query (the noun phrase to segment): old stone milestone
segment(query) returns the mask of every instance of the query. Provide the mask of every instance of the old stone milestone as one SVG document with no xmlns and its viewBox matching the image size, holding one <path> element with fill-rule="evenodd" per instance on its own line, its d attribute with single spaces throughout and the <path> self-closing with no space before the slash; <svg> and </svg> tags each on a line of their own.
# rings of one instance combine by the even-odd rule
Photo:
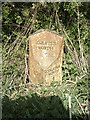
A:
<svg viewBox="0 0 90 120">
<path fill-rule="evenodd" d="M 62 79 L 62 62 L 63 50 L 64 42 L 63 37 L 55 33 L 48 30 L 41 30 L 35 33 L 30 36 L 29 37 L 29 71 L 30 77 L 33 83 L 45 83 L 49 84 L 53 81 L 60 81 L 61 83 Z"/>
</svg>

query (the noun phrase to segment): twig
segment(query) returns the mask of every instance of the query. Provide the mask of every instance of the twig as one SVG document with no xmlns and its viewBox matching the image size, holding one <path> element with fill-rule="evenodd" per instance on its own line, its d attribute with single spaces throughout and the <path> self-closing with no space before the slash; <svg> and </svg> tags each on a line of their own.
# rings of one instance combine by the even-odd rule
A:
<svg viewBox="0 0 90 120">
<path fill-rule="evenodd" d="M 29 72 L 28 67 L 27 54 L 28 56 L 27 50 L 28 52 L 28 43 L 29 39 L 27 39 L 26 42 L 26 47 L 25 60 L 25 67 L 26 65 L 25 70 L 25 82 L 27 78 L 28 77 L 30 81 L 32 81 L 28 73 Z M 35 23 L 37 12 L 37 10 L 39 6 L 39 4 L 37 4 L 35 11 L 35 12 L 32 19 L 32 23 L 28 28 L 26 32 L 26 34 L 31 33 L 32 30 Z"/>
<path fill-rule="evenodd" d="M 9 37 L 4 46 L 4 49 L 6 47 L 8 43 L 12 36 L 13 36 L 14 32 L 15 31 L 19 28 L 17 26 L 16 28 L 13 32 Z"/>
<path fill-rule="evenodd" d="M 75 97 L 75 98 L 81 109 L 84 115 L 85 115 L 84 109 L 83 108 L 78 99 Z"/>
<path fill-rule="evenodd" d="M 62 32 L 63 34 L 63 31 L 68 40 L 71 45 L 72 49 L 70 48 L 67 41 L 65 39 L 65 43 L 69 51 L 69 53 L 70 53 L 73 60 L 79 68 L 80 64 L 80 62 L 78 56 L 78 54 L 75 47 L 74 47 L 73 43 L 65 30 L 64 27 L 63 28 L 60 22 L 59 17 L 58 15 L 56 6 L 54 4 L 54 6 L 56 13 L 56 17 L 57 19 L 56 26 L 58 22 L 58 26 L 57 26 L 59 31 L 60 29 Z M 61 29 L 62 29 L 63 30 L 61 30 Z"/>
<path fill-rule="evenodd" d="M 85 61 L 83 50 L 83 47 L 80 36 L 80 19 L 79 6 L 77 6 L 77 21 L 78 33 L 78 38 L 80 51 L 80 58 L 82 63 L 81 63 L 87 73 L 87 70 L 85 66 L 86 66 Z M 83 68 L 82 69 L 83 71 Z"/>
</svg>

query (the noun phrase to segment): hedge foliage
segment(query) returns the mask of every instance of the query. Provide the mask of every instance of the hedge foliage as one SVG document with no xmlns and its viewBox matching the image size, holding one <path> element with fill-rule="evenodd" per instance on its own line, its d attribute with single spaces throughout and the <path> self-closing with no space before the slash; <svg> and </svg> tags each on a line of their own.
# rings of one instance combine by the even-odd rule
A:
<svg viewBox="0 0 90 120">
<path fill-rule="evenodd" d="M 8 116 L 12 118 L 13 117 L 20 117 L 24 114 L 23 118 L 24 117 L 34 117 L 35 113 L 37 118 L 38 117 L 42 116 L 42 118 L 44 118 L 46 113 L 47 117 L 55 117 L 57 116 L 60 117 L 60 112 L 58 107 L 54 109 L 55 107 L 53 103 L 51 102 L 53 108 L 49 105 L 50 109 L 48 114 L 47 106 L 40 107 L 43 103 L 47 105 L 48 101 L 48 100 L 43 102 L 42 100 L 46 95 L 47 94 L 51 96 L 51 92 L 57 96 L 58 96 L 59 96 L 64 103 L 65 109 L 68 109 L 68 101 L 65 96 L 71 95 L 72 97 L 72 114 L 84 114 L 83 110 L 86 111 L 81 109 L 79 108 L 81 104 L 87 100 L 89 94 L 88 93 L 88 82 L 89 77 L 88 74 L 88 53 L 90 45 L 90 41 L 89 38 L 90 38 L 89 34 L 90 7 L 90 3 L 75 2 L 47 3 L 48 2 L 42 3 L 37 2 L 35 3 L 31 3 L 33 2 L 28 3 L 8 2 L 3 2 L 2 5 L 2 43 L 3 63 L 2 65 L 3 79 L 2 83 L 3 87 L 3 100 L 4 98 L 3 106 L 8 108 L 6 109 L 9 109 L 12 105 L 11 110 L 12 108 L 11 113 L 6 110 L 3 110 L 3 117 L 7 117 Z M 63 82 L 61 86 L 56 83 L 53 82 L 50 87 L 46 86 L 42 87 L 40 85 L 32 87 L 27 87 L 26 81 L 26 77 L 27 75 L 25 71 L 26 65 L 25 61 L 26 57 L 28 54 L 28 39 L 29 35 L 35 32 L 40 29 L 48 29 L 56 32 L 63 35 L 65 44 L 64 49 L 63 64 L 62 68 L 63 72 Z M 34 93 L 40 94 L 42 97 L 42 99 L 37 97 L 37 94 L 36 97 L 37 99 L 30 108 L 27 106 L 22 106 L 26 108 L 25 109 L 21 108 L 23 110 L 20 110 L 18 106 L 14 109 L 14 104 L 16 107 L 16 102 L 11 99 L 18 101 L 17 104 L 24 105 L 25 98 L 20 97 L 23 96 L 32 96 L 32 99 L 36 99 L 35 98 Z M 56 100 L 57 106 L 58 106 L 60 101 Z M 41 102 L 39 107 L 38 106 L 37 101 Z M 28 98 L 26 97 L 27 100 L 25 105 L 28 104 Z M 52 97 L 48 98 L 50 102 Z M 44 110 L 45 109 L 47 111 L 42 111 L 42 109 Z M 10 99 L 12 102 L 8 101 Z M 6 97 L 4 96 L 8 96 L 8 98 Z M 52 100 L 54 101 L 54 97 Z M 5 101 L 5 100 L 9 102 L 5 102 Z M 6 105 L 10 103 L 8 106 Z M 32 114 L 32 110 L 34 110 L 33 112 Z M 20 113 L 19 115 L 19 111 L 21 111 Z M 22 98 L 19 100 L 17 99 Z M 20 103 L 18 102 L 23 101 Z M 55 100 L 59 98 L 55 97 L 57 98 Z M 34 105 L 36 105 L 36 109 L 35 106 Z M 38 107 L 39 110 L 37 110 Z M 15 116 L 14 114 L 15 111 Z"/>
</svg>

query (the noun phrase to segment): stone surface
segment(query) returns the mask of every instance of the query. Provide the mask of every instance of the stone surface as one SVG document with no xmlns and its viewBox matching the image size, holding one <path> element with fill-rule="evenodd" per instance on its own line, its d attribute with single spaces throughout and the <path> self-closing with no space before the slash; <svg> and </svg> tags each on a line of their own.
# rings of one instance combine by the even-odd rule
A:
<svg viewBox="0 0 90 120">
<path fill-rule="evenodd" d="M 46 83 L 50 84 L 53 80 L 56 81 L 60 81 L 61 83 L 62 79 L 62 63 L 63 51 L 64 41 L 62 36 L 56 34 L 56 33 L 46 30 L 43 30 L 39 31 L 35 33 L 30 36 L 29 37 L 29 71 L 30 77 L 33 83 Z"/>
</svg>

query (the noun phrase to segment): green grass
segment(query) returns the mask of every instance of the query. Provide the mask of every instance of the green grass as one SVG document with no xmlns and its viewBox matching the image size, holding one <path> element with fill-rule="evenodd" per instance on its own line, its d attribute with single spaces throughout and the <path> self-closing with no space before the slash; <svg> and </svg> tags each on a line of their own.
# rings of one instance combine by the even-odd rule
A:
<svg viewBox="0 0 90 120">
<path fill-rule="evenodd" d="M 12 93 L 5 95 L 3 95 L 3 119 L 10 118 L 43 118 L 41 119 L 48 118 L 53 118 L 51 119 L 57 118 L 68 119 L 69 117 L 69 103 L 68 101 L 70 95 L 71 97 L 71 110 L 73 119 L 81 119 L 86 120 L 87 113 L 88 112 L 84 110 L 87 108 L 80 108 L 80 105 L 85 102 L 85 101 L 87 98 L 87 93 L 85 93 L 85 92 L 81 94 L 79 89 L 76 86 L 78 85 L 75 83 L 70 82 L 68 83 L 62 83 L 62 85 L 56 82 L 53 82 L 50 86 L 46 85 L 42 85 L 38 84 L 39 85 L 34 85 L 29 83 L 25 85 L 25 84 L 20 85 L 22 86 L 16 86 L 16 87 L 11 89 Z"/>
<path fill-rule="evenodd" d="M 2 38 L 3 36 L 2 45 L 2 69 L 1 73 L 3 77 L 2 84 L 2 92 L 3 94 L 2 99 L 3 115 L 3 119 L 15 118 L 17 119 L 22 118 L 43 118 L 41 119 L 50 118 L 54 119 L 59 118 L 63 119 L 68 118 L 70 113 L 69 104 L 70 106 L 69 95 L 71 98 L 71 112 L 73 119 L 79 120 L 80 119 L 87 120 L 88 110 L 87 111 L 88 106 L 87 102 L 88 96 L 88 89 L 89 79 L 87 68 L 88 48 L 90 42 L 88 37 L 88 33 L 89 27 L 88 22 L 90 18 L 88 17 L 90 9 L 89 4 L 85 3 L 77 3 L 73 2 L 67 3 L 68 2 L 54 3 L 42 3 L 44 4 L 38 3 L 19 3 L 15 2 L 10 3 L 6 2 L 2 4 L 2 23 L 3 21 L 2 28 Z M 26 83 L 26 66 L 28 65 L 27 59 L 25 55 L 28 55 L 28 39 L 29 35 L 40 29 L 48 29 L 56 32 L 59 34 L 63 33 L 65 46 L 64 45 L 63 67 L 62 65 L 63 75 L 63 80 L 61 86 L 59 82 L 52 82 L 51 85 L 39 85 L 41 84 L 34 85 L 30 83 Z"/>
</svg>

